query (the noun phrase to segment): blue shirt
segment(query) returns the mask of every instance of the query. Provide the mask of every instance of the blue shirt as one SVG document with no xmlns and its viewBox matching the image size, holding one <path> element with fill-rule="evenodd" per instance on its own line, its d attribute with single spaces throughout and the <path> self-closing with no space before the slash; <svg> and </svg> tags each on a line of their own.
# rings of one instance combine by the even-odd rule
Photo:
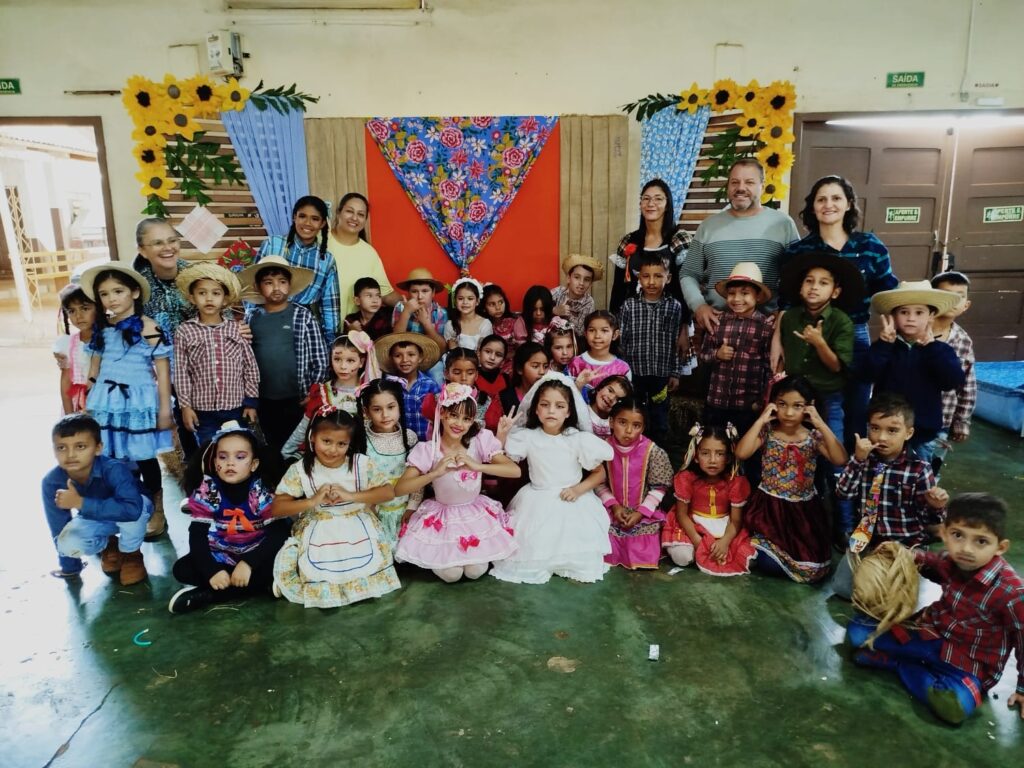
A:
<svg viewBox="0 0 1024 768">
<path fill-rule="evenodd" d="M 79 515 L 89 520 L 111 522 L 132 522 L 138 520 L 144 511 L 141 486 L 126 462 L 101 455 L 95 458 L 87 484 L 74 483 L 83 500 Z M 67 472 L 58 466 L 45 475 L 42 482 L 42 501 L 48 516 L 61 514 L 62 510 L 56 505 L 55 497 L 58 490 L 66 489 L 69 478 Z"/>
<path fill-rule="evenodd" d="M 257 262 L 268 254 L 281 255 L 293 266 L 309 269 L 314 272 L 314 279 L 308 287 L 291 298 L 293 302 L 313 309 L 321 323 L 328 342 L 332 342 L 339 333 L 341 323 L 340 292 L 336 261 L 328 250 L 321 257 L 318 240 L 310 245 L 304 245 L 297 240 L 288 248 L 286 239 L 279 236 L 269 236 L 260 247 Z"/>
<path fill-rule="evenodd" d="M 872 233 L 859 231 L 851 234 L 842 249 L 838 251 L 829 245 L 815 232 L 788 247 L 782 256 L 781 266 L 785 266 L 789 259 L 798 254 L 809 252 L 825 252 L 854 260 L 863 277 L 866 289 L 862 304 L 854 310 L 847 312 L 854 324 L 863 324 L 868 322 L 870 315 L 870 300 L 875 293 L 896 288 L 899 281 L 892 271 L 889 253 L 885 245 Z"/>
<path fill-rule="evenodd" d="M 439 394 L 440 386 L 430 377 L 421 371 L 415 380 L 404 393 L 404 403 L 407 427 L 415 432 L 420 441 L 430 440 L 430 421 L 422 416 L 421 412 L 423 401 L 428 393 Z"/>
</svg>

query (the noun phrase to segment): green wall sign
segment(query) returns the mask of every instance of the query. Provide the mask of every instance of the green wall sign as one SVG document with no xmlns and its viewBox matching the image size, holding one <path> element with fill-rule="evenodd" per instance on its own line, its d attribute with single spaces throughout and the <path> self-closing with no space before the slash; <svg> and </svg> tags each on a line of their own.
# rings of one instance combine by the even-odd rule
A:
<svg viewBox="0 0 1024 768">
<path fill-rule="evenodd" d="M 13 95 L 21 93 L 20 78 L 0 78 L 0 95 Z"/>
<path fill-rule="evenodd" d="M 915 224 L 920 222 L 921 211 L 921 207 L 886 207 L 885 224 Z"/>
<path fill-rule="evenodd" d="M 1024 205 L 1011 205 L 1009 206 L 1001 206 L 985 207 L 983 211 L 983 223 L 1024 222 Z"/>
<path fill-rule="evenodd" d="M 925 72 L 888 72 L 886 78 L 886 88 L 919 88 L 923 87 L 925 79 Z"/>
</svg>

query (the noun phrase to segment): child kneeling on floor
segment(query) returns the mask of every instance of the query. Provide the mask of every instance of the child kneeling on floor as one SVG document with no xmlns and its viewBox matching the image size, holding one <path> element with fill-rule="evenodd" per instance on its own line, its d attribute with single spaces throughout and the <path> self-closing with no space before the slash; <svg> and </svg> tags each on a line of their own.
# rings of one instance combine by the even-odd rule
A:
<svg viewBox="0 0 1024 768">
<path fill-rule="evenodd" d="M 102 571 L 110 576 L 119 575 L 121 584 L 127 586 L 143 581 L 147 574 L 140 548 L 152 510 L 152 503 L 142 490 L 130 464 L 104 455 L 99 424 L 85 413 L 75 413 L 62 418 L 52 429 L 53 449 L 58 465 L 42 479 L 42 497 L 46 518 L 58 552 L 60 568 L 50 572 L 53 576 L 66 579 L 77 577 L 85 564 L 81 559 L 82 555 L 100 553 Z"/>
<path fill-rule="evenodd" d="M 847 639 L 856 650 L 853 659 L 858 665 L 893 670 L 913 697 L 926 705 L 935 715 L 954 725 L 965 721 L 981 703 L 984 695 L 997 684 L 1010 654 L 1015 648 L 1018 672 L 1015 690 L 1007 699 L 1008 707 L 1018 706 L 1024 720 L 1024 581 L 1002 557 L 1011 543 L 1006 537 L 1007 506 L 1001 499 L 981 492 L 956 495 L 950 503 L 940 532 L 947 551 L 935 552 L 915 548 L 914 557 L 921 572 L 943 584 L 942 597 L 923 611 L 913 629 L 900 625 L 872 639 L 877 622 L 863 615 L 856 616 L 847 627 Z"/>
<path fill-rule="evenodd" d="M 271 513 L 272 489 L 280 476 L 275 456 L 250 428 L 234 420 L 223 424 L 202 450 L 193 456 L 182 482 L 192 519 L 189 529 L 189 552 L 173 565 L 174 578 L 187 586 L 175 593 L 167 606 L 171 613 L 183 613 L 236 598 L 245 593 L 271 594 L 273 582 L 273 564 L 276 554 L 290 534 L 290 521 L 275 521 Z"/>
</svg>

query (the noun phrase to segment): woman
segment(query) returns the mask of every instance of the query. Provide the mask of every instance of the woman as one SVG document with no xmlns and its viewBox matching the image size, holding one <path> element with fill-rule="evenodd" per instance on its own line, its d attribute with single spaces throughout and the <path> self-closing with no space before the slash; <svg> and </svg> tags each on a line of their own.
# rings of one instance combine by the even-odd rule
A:
<svg viewBox="0 0 1024 768">
<path fill-rule="evenodd" d="M 382 298 L 385 305 L 392 307 L 402 298 L 391 286 L 378 253 L 367 240 L 365 227 L 369 211 L 367 198 L 358 193 L 350 192 L 341 197 L 335 212 L 328 242 L 328 250 L 335 257 L 340 287 L 341 311 L 342 318 L 358 310 L 354 303 L 353 286 L 356 280 L 362 277 L 372 277 L 379 283 Z"/>
<path fill-rule="evenodd" d="M 146 315 L 154 319 L 170 340 L 181 323 L 195 315 L 196 309 L 177 288 L 176 279 L 180 270 L 188 267 L 188 261 L 180 257 L 181 237 L 170 223 L 160 218 L 143 218 L 136 226 L 136 239 L 139 252 L 131 266 L 145 278 L 150 287 L 150 296 L 143 309 Z"/>
<path fill-rule="evenodd" d="M 874 234 L 857 230 L 860 218 L 855 191 L 850 182 L 841 176 L 829 175 L 816 181 L 807 196 L 800 217 L 809 234 L 786 250 L 782 258 L 782 267 L 794 255 L 811 251 L 832 253 L 854 261 L 864 277 L 865 291 L 863 300 L 849 314 L 854 324 L 854 353 L 851 376 L 845 394 L 845 443 L 850 444 L 854 434 L 866 434 L 866 407 L 871 391 L 871 384 L 858 381 L 856 373 L 862 366 L 870 345 L 868 326 L 871 298 L 875 293 L 896 288 L 899 281 L 892 271 L 888 250 Z M 772 346 L 772 361 L 773 371 L 782 368 L 778 323 Z"/>
</svg>

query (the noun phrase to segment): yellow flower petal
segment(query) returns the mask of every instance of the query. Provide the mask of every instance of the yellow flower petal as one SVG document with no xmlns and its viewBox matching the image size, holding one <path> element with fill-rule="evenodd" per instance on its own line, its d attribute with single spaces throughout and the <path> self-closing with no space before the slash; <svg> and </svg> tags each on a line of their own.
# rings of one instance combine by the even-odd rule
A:
<svg viewBox="0 0 1024 768">
<path fill-rule="evenodd" d="M 761 139 L 767 143 L 778 144 L 790 144 L 795 140 L 795 136 L 792 131 L 792 121 L 791 116 L 780 116 L 777 114 L 766 117 L 766 126 L 762 134 Z M 784 118 L 776 122 L 777 117 Z"/>
<path fill-rule="evenodd" d="M 217 90 L 221 98 L 221 102 L 220 106 L 222 111 L 241 111 L 244 107 L 250 96 L 250 91 L 242 87 L 238 82 L 236 78 L 232 77 L 226 83 L 217 86 Z"/>
<path fill-rule="evenodd" d="M 179 135 L 188 141 L 192 141 L 196 132 L 202 130 L 198 123 L 194 120 L 194 115 L 191 109 L 180 105 L 178 108 L 173 110 L 169 113 L 168 126 L 168 133 Z"/>
<path fill-rule="evenodd" d="M 183 84 L 187 101 L 197 116 L 204 117 L 215 117 L 220 114 L 222 97 L 215 83 L 209 78 L 203 75 L 199 75 L 188 80 Z"/>
<path fill-rule="evenodd" d="M 734 109 L 740 90 L 738 85 L 733 79 L 722 79 L 714 83 L 709 93 L 709 102 L 713 112 L 720 112 Z"/>
<path fill-rule="evenodd" d="M 756 79 L 738 90 L 737 98 L 735 104 L 736 108 L 744 110 L 746 112 L 759 110 L 759 103 L 761 95 L 761 87 Z"/>
<path fill-rule="evenodd" d="M 166 98 L 163 92 L 163 87 L 141 76 L 131 76 L 122 92 L 122 100 L 134 123 L 138 125 L 152 118 L 152 116 L 161 112 L 166 108 Z"/>
<path fill-rule="evenodd" d="M 143 170 L 148 173 L 157 168 L 163 168 L 165 161 L 163 153 L 162 146 L 155 142 L 139 142 L 133 149 L 133 154 Z"/>
<path fill-rule="evenodd" d="M 143 184 L 141 194 L 146 197 L 150 195 L 156 195 L 163 199 L 168 199 L 171 191 L 176 186 L 174 182 L 166 177 L 165 171 L 161 168 L 159 171 L 155 170 L 151 171 L 141 171 L 136 174 L 136 178 Z"/>
<path fill-rule="evenodd" d="M 681 100 L 677 105 L 677 109 L 681 111 L 686 110 L 692 115 L 702 106 L 708 104 L 709 91 L 700 88 L 696 82 L 693 82 L 690 88 L 680 94 Z"/>
<path fill-rule="evenodd" d="M 765 112 L 790 113 L 794 110 L 796 99 L 795 89 L 789 81 L 775 81 L 765 89 L 762 94 L 763 105 Z"/>
<path fill-rule="evenodd" d="M 755 154 L 765 170 L 766 176 L 770 175 L 777 178 L 787 172 L 792 166 L 795 158 L 792 151 L 783 144 L 772 143 L 766 145 Z"/>
<path fill-rule="evenodd" d="M 735 119 L 734 123 L 740 127 L 740 135 L 745 138 L 758 138 L 765 126 L 762 115 L 755 113 L 744 113 Z"/>
</svg>

